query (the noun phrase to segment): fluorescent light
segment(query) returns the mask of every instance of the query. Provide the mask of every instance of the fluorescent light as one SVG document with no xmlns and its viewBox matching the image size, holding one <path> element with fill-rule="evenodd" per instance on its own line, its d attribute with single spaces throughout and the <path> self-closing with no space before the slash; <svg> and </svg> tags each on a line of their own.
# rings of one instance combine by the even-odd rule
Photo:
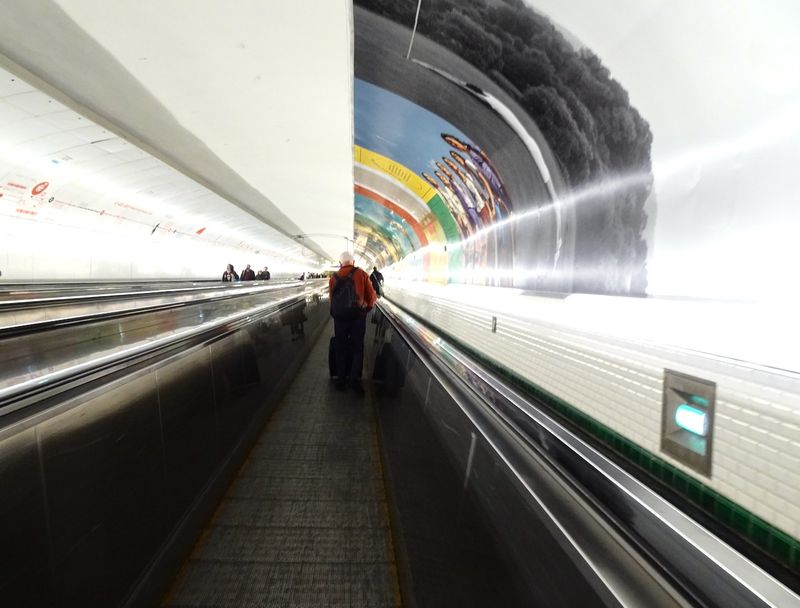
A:
<svg viewBox="0 0 800 608">
<path fill-rule="evenodd" d="M 706 437 L 708 432 L 708 417 L 706 413 L 696 408 L 690 406 L 686 404 L 682 404 L 675 410 L 675 423 L 681 428 L 701 437 Z"/>
</svg>

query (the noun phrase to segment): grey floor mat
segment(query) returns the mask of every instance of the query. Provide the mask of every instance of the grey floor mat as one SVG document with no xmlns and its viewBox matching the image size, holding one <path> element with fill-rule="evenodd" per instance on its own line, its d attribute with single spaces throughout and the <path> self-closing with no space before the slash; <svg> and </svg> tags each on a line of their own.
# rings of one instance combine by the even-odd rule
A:
<svg viewBox="0 0 800 608">
<path fill-rule="evenodd" d="M 327 361 L 328 336 L 323 334 L 262 434 L 162 605 L 174 608 L 239 606 L 334 606 L 367 607 L 400 606 L 400 600 L 376 437 L 376 424 L 370 398 L 335 391 L 329 379 Z"/>
</svg>

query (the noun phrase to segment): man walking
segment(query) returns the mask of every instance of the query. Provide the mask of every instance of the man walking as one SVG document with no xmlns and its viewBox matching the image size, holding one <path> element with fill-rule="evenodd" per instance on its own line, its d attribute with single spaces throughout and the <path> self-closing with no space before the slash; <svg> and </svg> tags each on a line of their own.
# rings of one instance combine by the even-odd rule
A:
<svg viewBox="0 0 800 608">
<path fill-rule="evenodd" d="M 364 391 L 361 381 L 363 361 L 364 338 L 366 329 L 366 314 L 375 304 L 377 297 L 366 272 L 359 268 L 355 267 L 353 253 L 343 252 L 340 256 L 340 269 L 329 279 L 329 288 L 331 304 L 331 314 L 334 318 L 335 340 L 335 355 L 337 375 L 336 389 L 342 391 L 346 389 L 348 378 L 347 371 L 349 367 L 349 382 L 357 394 L 362 395 Z"/>
<path fill-rule="evenodd" d="M 376 266 L 374 266 L 373 271 L 370 275 L 370 280 L 378 298 L 382 297 L 383 294 L 382 287 L 384 280 L 382 273 L 379 272 Z"/>
</svg>

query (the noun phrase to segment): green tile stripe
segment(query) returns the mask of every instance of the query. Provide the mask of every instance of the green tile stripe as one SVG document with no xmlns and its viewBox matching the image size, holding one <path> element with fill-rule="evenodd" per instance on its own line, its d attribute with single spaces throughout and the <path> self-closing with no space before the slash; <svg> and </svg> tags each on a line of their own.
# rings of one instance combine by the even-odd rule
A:
<svg viewBox="0 0 800 608">
<path fill-rule="evenodd" d="M 436 332 L 480 363 L 505 379 L 579 429 L 595 439 L 654 479 L 662 483 L 738 535 L 795 573 L 800 569 L 800 541 L 794 538 L 718 492 L 563 400 L 476 350 L 451 334 L 434 325 L 426 319 L 395 302 L 393 303 L 425 326 Z"/>
</svg>

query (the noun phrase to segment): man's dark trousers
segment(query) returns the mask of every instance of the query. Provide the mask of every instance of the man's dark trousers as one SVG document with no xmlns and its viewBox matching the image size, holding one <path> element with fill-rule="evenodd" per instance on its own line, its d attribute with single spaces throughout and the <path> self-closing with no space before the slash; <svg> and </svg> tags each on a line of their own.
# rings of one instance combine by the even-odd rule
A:
<svg viewBox="0 0 800 608">
<path fill-rule="evenodd" d="M 336 369 L 340 384 L 345 382 L 342 371 L 347 369 L 348 357 L 350 361 L 349 377 L 352 384 L 360 383 L 362 375 L 364 340 L 366 328 L 366 317 L 360 316 L 352 320 L 346 320 L 334 319 L 334 326 L 336 342 Z"/>
</svg>

